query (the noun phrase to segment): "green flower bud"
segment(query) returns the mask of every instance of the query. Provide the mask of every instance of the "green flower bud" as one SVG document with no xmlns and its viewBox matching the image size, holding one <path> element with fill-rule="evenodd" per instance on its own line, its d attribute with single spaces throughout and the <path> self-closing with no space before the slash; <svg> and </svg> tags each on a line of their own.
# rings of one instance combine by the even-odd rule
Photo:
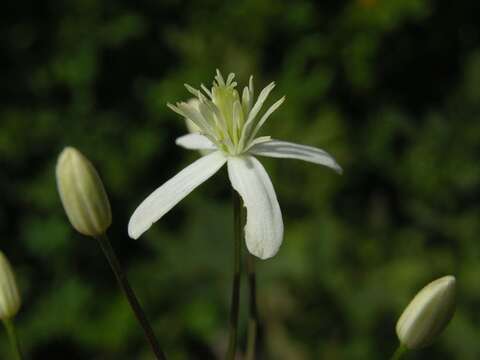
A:
<svg viewBox="0 0 480 360">
<path fill-rule="evenodd" d="M 56 170 L 57 186 L 64 208 L 71 223 L 76 230 L 85 235 L 94 237 L 103 234 L 111 224 L 111 210 L 109 201 L 105 190 L 101 180 L 97 172 L 89 160 L 82 155 L 79 151 L 72 147 L 68 147 L 63 150 L 58 159 Z"/>
<path fill-rule="evenodd" d="M 403 312 L 396 325 L 396 331 L 399 339 L 402 344 L 409 349 L 417 349 L 431 344 L 441 333 L 446 327 L 450 321 L 455 311 L 456 283 L 455 277 L 451 276 L 446 276 L 432 282 L 423 288 L 414 298 Z"/>
<path fill-rule="evenodd" d="M 11 266 L 8 260 L 0 250 L 0 319 L 3 320 L 10 319 L 16 315 L 21 305 L 21 301 L 14 274 L 12 270 Z"/>
</svg>

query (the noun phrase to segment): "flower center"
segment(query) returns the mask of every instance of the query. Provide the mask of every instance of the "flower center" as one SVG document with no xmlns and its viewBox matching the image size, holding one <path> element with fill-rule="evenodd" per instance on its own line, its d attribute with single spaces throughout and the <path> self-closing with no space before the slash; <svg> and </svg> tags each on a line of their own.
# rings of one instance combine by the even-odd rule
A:
<svg viewBox="0 0 480 360">
<path fill-rule="evenodd" d="M 201 133 L 207 137 L 222 151 L 230 155 L 238 155 L 248 151 L 253 145 L 261 142 L 268 141 L 270 137 L 256 137 L 257 133 L 268 118 L 284 101 L 284 96 L 270 107 L 258 121 L 256 117 L 269 94 L 275 85 L 272 83 L 262 90 L 255 104 L 253 104 L 254 95 L 253 78 L 250 77 L 249 86 L 244 88 L 241 98 L 236 88 L 237 84 L 234 80 L 235 76 L 232 72 L 225 81 L 218 69 L 211 90 L 201 85 L 203 92 L 185 84 L 187 90 L 197 97 L 194 101 L 177 103 L 176 106 L 168 104 L 170 108 L 195 124 Z"/>
</svg>

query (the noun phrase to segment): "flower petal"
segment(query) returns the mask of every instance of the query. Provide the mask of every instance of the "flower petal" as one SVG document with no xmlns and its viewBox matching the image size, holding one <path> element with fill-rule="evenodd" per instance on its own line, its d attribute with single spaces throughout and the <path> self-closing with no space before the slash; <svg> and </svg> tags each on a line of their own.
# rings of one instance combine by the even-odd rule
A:
<svg viewBox="0 0 480 360">
<path fill-rule="evenodd" d="M 212 150 L 216 149 L 215 144 L 205 136 L 197 133 L 192 133 L 180 137 L 175 140 L 177 145 L 190 150 Z"/>
<path fill-rule="evenodd" d="M 246 156 L 237 157 L 228 157 L 228 171 L 230 180 L 234 189 L 240 194 L 247 209 L 247 220 L 245 228 L 245 237 L 248 250 L 254 255 L 262 259 L 266 259 L 274 256 L 277 252 L 283 240 L 283 223 L 281 211 L 276 196 L 273 186 L 267 173 L 264 168 L 258 160 L 252 156 Z"/>
<path fill-rule="evenodd" d="M 263 142 L 250 147 L 249 152 L 258 155 L 276 158 L 289 158 L 302 160 L 329 167 L 341 174 L 343 171 L 333 157 L 323 150 L 313 147 L 299 144 L 276 140 L 270 140 L 272 141 Z"/>
<path fill-rule="evenodd" d="M 137 208 L 130 219 L 128 227 L 128 232 L 130 237 L 136 239 L 149 229 L 153 223 L 157 221 L 179 202 L 197 187 L 213 175 L 225 164 L 226 160 L 225 156 L 220 151 L 216 151 L 199 159 L 188 166 L 149 195 Z"/>
</svg>

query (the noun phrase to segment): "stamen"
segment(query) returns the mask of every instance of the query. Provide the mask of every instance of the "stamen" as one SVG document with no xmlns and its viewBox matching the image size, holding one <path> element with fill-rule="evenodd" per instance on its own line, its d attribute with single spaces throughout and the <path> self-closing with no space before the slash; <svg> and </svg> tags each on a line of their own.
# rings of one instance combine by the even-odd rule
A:
<svg viewBox="0 0 480 360">
<path fill-rule="evenodd" d="M 242 98 L 242 104 L 244 113 L 247 115 L 251 108 L 251 102 L 250 93 L 248 87 L 245 87 L 243 91 Z"/>
<path fill-rule="evenodd" d="M 226 83 L 226 86 L 229 86 L 232 82 L 235 77 L 235 74 L 234 73 L 230 73 L 228 76 Z M 236 86 L 236 83 L 235 84 Z"/>
<path fill-rule="evenodd" d="M 204 91 L 210 98 L 210 99 L 212 98 L 212 94 L 210 90 L 202 83 L 201 86 L 202 90 L 204 90 Z"/>
<path fill-rule="evenodd" d="M 260 129 L 264 124 L 271 114 L 279 108 L 284 101 L 285 100 L 285 96 L 283 96 L 283 97 L 273 104 L 264 114 L 260 120 L 255 127 L 247 142 L 250 142 L 256 135 Z"/>
<path fill-rule="evenodd" d="M 266 99 L 271 91 L 276 85 L 272 82 L 266 87 L 262 90 L 255 104 L 252 109 L 249 113 L 246 123 L 243 127 L 242 132 L 240 139 L 241 147 L 244 148 L 246 144 L 247 139 L 249 139 L 256 115 L 257 115 Z"/>
<path fill-rule="evenodd" d="M 216 76 L 215 78 L 219 86 L 225 86 L 225 83 L 223 78 L 219 70 L 220 69 L 216 69 Z"/>
<path fill-rule="evenodd" d="M 258 98 L 254 102 L 254 94 L 253 75 L 249 79 L 249 84 L 243 90 L 241 98 L 236 88 L 235 73 L 230 73 L 225 81 L 220 71 L 217 69 L 212 88 L 208 89 L 205 85 L 201 84 L 199 90 L 188 84 L 184 84 L 187 90 L 196 97 L 194 104 L 180 102 L 175 105 L 167 104 L 173 111 L 190 120 L 199 127 L 200 131 L 223 151 L 229 154 L 236 155 L 246 152 L 254 145 L 269 140 L 271 137 L 264 137 L 255 138 L 258 132 L 272 113 L 284 102 L 284 96 L 268 108 L 258 122 L 256 118 L 268 96 L 276 85 L 272 82 L 261 91 Z"/>
<path fill-rule="evenodd" d="M 194 88 L 188 84 L 185 83 L 184 85 L 185 87 L 190 93 L 199 98 L 199 100 L 203 101 L 205 100 L 205 96 L 202 94 L 200 90 Z"/>
</svg>

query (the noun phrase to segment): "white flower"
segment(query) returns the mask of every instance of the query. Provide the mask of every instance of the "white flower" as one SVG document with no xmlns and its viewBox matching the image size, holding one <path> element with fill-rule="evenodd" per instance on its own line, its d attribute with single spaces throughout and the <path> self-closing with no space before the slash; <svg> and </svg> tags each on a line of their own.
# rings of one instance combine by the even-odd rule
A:
<svg viewBox="0 0 480 360">
<path fill-rule="evenodd" d="M 270 258 L 276 254 L 283 240 L 283 223 L 281 211 L 270 179 L 264 168 L 254 155 L 278 158 L 293 158 L 327 166 L 341 173 L 341 168 L 331 156 L 323 150 L 308 146 L 272 139 L 267 136 L 256 137 L 259 131 L 269 117 L 284 101 L 284 96 L 268 108 L 262 116 L 258 116 L 265 101 L 275 85 L 271 83 L 261 91 L 256 101 L 254 101 L 253 77 L 250 77 L 249 86 L 244 88 L 241 97 L 236 88 L 235 76 L 232 72 L 225 81 L 218 70 L 211 90 L 201 85 L 203 92 L 185 84 L 187 90 L 197 97 L 197 101 L 181 102 L 175 105 L 167 104 L 170 108 L 198 127 L 199 132 L 182 136 L 176 140 L 177 145 L 192 150 L 208 151 L 208 153 L 184 169 L 157 189 L 141 203 L 130 219 L 128 231 L 131 238 L 138 238 L 181 200 L 197 187 L 213 175 L 226 163 L 231 184 L 240 195 L 247 210 L 247 219 L 245 229 L 246 244 L 250 253 L 262 259 Z"/>
</svg>

